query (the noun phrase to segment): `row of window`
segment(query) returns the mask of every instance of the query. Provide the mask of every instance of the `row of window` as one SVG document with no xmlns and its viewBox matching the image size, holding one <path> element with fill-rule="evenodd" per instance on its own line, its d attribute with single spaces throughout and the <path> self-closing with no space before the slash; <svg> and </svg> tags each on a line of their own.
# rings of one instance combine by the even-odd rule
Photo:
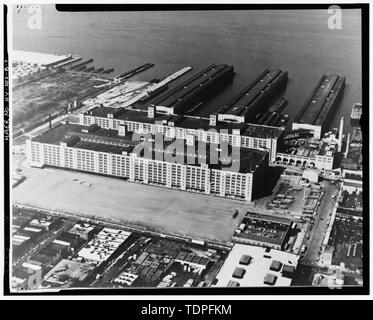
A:
<svg viewBox="0 0 373 320">
<path fill-rule="evenodd" d="M 220 142 L 227 142 L 233 145 L 240 145 L 247 148 L 263 149 L 267 149 L 269 148 L 267 139 L 256 138 L 244 136 L 243 137 L 230 134 L 197 130 L 195 129 L 188 129 L 144 123 L 129 121 L 125 121 L 128 131 L 143 133 L 162 133 L 167 137 L 173 138 L 175 136 L 180 139 L 186 139 L 186 135 L 197 135 L 198 140 L 213 143 L 219 143 L 219 136 L 220 138 Z M 84 125 L 89 125 L 95 123 L 104 128 L 110 128 L 109 119 L 104 118 L 84 116 Z M 118 129 L 118 119 L 114 124 L 114 129 Z"/>
<path fill-rule="evenodd" d="M 186 187 L 192 189 L 205 190 L 206 186 L 206 170 L 199 167 L 184 167 L 174 164 L 171 165 L 171 171 L 168 173 L 168 164 L 160 162 L 145 161 L 135 157 L 133 165 L 129 156 L 112 155 L 111 168 L 109 172 L 109 154 L 98 153 L 98 172 L 106 174 L 110 173 L 117 176 L 130 177 L 131 170 L 133 173 L 133 179 L 140 181 L 144 181 L 144 164 L 148 162 L 147 171 L 147 177 L 150 182 L 154 182 L 166 184 L 167 180 L 171 178 L 171 185 L 180 187 L 184 181 Z M 95 154 L 93 151 L 83 150 L 65 149 L 64 158 L 64 165 L 60 160 L 60 156 L 61 146 L 56 146 L 44 145 L 44 162 L 49 165 L 62 166 L 69 168 L 75 168 L 74 163 L 74 150 L 76 153 L 76 158 L 77 162 L 76 169 L 87 171 L 95 172 Z M 245 193 L 246 175 L 236 174 L 232 174 L 225 172 L 225 189 L 227 194 L 232 194 L 243 197 Z M 210 182 L 211 192 L 220 193 L 221 171 L 217 170 L 211 170 Z M 40 149 L 39 144 L 32 144 L 32 157 L 33 161 L 37 161 Z M 185 171 L 185 178 L 182 176 Z"/>
</svg>

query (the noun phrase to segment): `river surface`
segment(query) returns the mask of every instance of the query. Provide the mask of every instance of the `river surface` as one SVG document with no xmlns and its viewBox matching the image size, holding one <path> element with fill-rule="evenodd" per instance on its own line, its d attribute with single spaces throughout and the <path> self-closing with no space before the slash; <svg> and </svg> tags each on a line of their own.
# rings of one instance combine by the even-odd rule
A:
<svg viewBox="0 0 373 320">
<path fill-rule="evenodd" d="M 23 9 L 13 17 L 13 49 L 60 54 L 78 54 L 84 59 L 93 58 L 95 67 L 115 68 L 114 76 L 147 62 L 155 63 L 155 67 L 136 76 L 135 79 L 148 80 L 164 77 L 185 66 L 192 66 L 196 72 L 212 63 L 224 63 L 233 65 L 236 73 L 233 83 L 213 98 L 208 104 L 222 105 L 229 100 L 266 68 L 286 70 L 289 74 L 289 81 L 284 96 L 290 101 L 285 111 L 293 119 L 323 74 L 337 73 L 346 77 L 346 86 L 343 99 L 334 119 L 333 126 L 337 126 L 341 116 L 345 116 L 348 124 L 352 104 L 362 100 L 361 84 L 362 78 L 361 53 L 361 12 L 357 9 L 346 9 L 342 11 L 342 30 L 329 30 L 327 22 L 330 14 L 325 10 L 273 10 L 156 12 L 82 12 L 76 13 L 56 11 L 53 5 L 42 6 L 42 29 L 31 30 L 27 27 L 28 11 Z"/>
</svg>

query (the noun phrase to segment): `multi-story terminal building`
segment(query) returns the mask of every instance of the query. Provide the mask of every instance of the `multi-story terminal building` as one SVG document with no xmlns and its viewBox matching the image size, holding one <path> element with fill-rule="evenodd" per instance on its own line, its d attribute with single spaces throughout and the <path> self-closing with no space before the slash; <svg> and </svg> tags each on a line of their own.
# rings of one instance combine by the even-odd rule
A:
<svg viewBox="0 0 373 320">
<path fill-rule="evenodd" d="M 34 138 L 27 140 L 27 153 L 28 161 L 31 166 L 42 167 L 46 165 L 85 171 L 118 177 L 147 184 L 153 184 L 169 188 L 196 192 L 251 201 L 260 195 L 263 177 L 267 168 L 269 155 L 267 151 L 230 146 L 225 142 L 228 150 L 226 155 L 222 153 L 223 143 L 204 143 L 194 136 L 178 139 L 179 134 L 170 134 L 169 129 L 177 129 L 168 124 L 164 128 L 162 123 L 157 134 L 148 134 L 136 140 L 133 133 L 127 130 L 136 129 L 126 124 L 121 124 L 119 119 L 118 130 L 101 128 L 96 124 L 81 125 L 71 124 L 60 125 Z M 173 138 L 157 144 L 157 136 L 165 132 Z M 96 118 L 107 127 L 113 126 L 113 118 Z M 211 150 L 218 154 L 216 162 L 212 160 Z M 86 122 L 93 120 L 94 116 L 83 116 Z M 147 123 L 137 122 L 137 131 Z M 141 131 L 152 132 L 152 125 Z M 249 127 L 244 130 L 255 130 Z M 237 135 L 239 142 L 241 135 Z M 142 112 L 137 113 L 142 116 Z"/>
<path fill-rule="evenodd" d="M 301 167 L 307 168 L 305 167 L 315 168 L 321 170 L 332 170 L 334 167 L 334 159 L 336 151 L 336 146 L 328 143 L 316 140 L 311 140 L 300 146 L 292 148 L 285 153 L 277 152 L 276 162 L 279 164 L 290 165 Z"/>
<path fill-rule="evenodd" d="M 80 114 L 79 124 L 88 126 L 93 124 L 97 124 L 102 128 L 118 130 L 120 126 L 125 126 L 127 131 L 144 134 L 149 133 L 154 134 L 161 133 L 168 138 L 174 138 L 187 140 L 193 139 L 207 143 L 213 143 L 228 142 L 231 146 L 269 151 L 269 162 L 275 162 L 277 147 L 281 142 L 284 132 L 284 128 L 244 123 L 231 123 L 217 120 L 217 114 L 211 114 L 210 119 L 193 116 L 181 115 L 172 115 L 160 114 L 156 112 L 154 106 L 149 106 L 147 112 L 142 110 L 134 109 L 100 107 L 100 106 Z"/>
<path fill-rule="evenodd" d="M 302 134 L 301 130 L 294 131 L 288 136 L 294 136 L 294 139 L 289 139 L 285 136 L 281 152 L 278 152 L 276 158 L 276 163 L 288 165 L 292 165 L 305 168 L 308 167 L 315 168 L 324 171 L 329 171 L 334 169 L 335 165 L 335 157 L 341 142 L 342 131 L 335 128 L 332 131 L 325 133 L 324 137 L 320 140 L 308 135 Z"/>
</svg>

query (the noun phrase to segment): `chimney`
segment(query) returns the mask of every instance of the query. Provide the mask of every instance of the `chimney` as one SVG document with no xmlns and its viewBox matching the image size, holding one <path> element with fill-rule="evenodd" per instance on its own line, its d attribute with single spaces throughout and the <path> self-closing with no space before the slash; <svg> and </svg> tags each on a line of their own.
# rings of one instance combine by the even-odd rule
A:
<svg viewBox="0 0 373 320">
<path fill-rule="evenodd" d="M 72 105 L 74 105 L 74 109 L 78 108 L 78 101 L 76 100 L 74 100 L 74 104 Z"/>
<path fill-rule="evenodd" d="M 210 118 L 209 125 L 212 126 L 216 126 L 217 122 L 217 115 L 215 114 L 210 114 Z"/>
<path fill-rule="evenodd" d="M 345 158 L 347 158 L 349 149 L 350 137 L 350 133 L 348 133 L 346 147 L 345 154 Z"/>
<path fill-rule="evenodd" d="M 154 118 L 155 116 L 155 107 L 153 106 L 149 106 L 148 109 L 148 118 Z"/>
<path fill-rule="evenodd" d="M 48 114 L 48 117 L 49 129 L 52 129 L 52 123 L 51 114 Z"/>
<path fill-rule="evenodd" d="M 339 132 L 338 143 L 338 152 L 341 152 L 342 145 L 343 133 L 344 121 L 344 117 L 341 117 L 340 124 Z"/>
</svg>

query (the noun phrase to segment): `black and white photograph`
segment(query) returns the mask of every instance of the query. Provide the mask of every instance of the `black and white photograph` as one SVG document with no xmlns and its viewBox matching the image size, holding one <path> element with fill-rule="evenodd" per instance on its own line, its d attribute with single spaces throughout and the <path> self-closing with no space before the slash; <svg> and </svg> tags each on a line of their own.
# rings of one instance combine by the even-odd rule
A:
<svg viewBox="0 0 373 320">
<path fill-rule="evenodd" d="M 3 136 L 4 154 L 4 291 L 10 295 L 39 294 L 44 295 L 75 294 L 174 294 L 275 295 L 280 292 L 310 294 L 367 293 L 369 286 L 369 184 L 368 180 L 369 100 L 369 6 L 365 4 L 200 4 L 9 4 L 4 5 L 4 80 Z"/>
</svg>

